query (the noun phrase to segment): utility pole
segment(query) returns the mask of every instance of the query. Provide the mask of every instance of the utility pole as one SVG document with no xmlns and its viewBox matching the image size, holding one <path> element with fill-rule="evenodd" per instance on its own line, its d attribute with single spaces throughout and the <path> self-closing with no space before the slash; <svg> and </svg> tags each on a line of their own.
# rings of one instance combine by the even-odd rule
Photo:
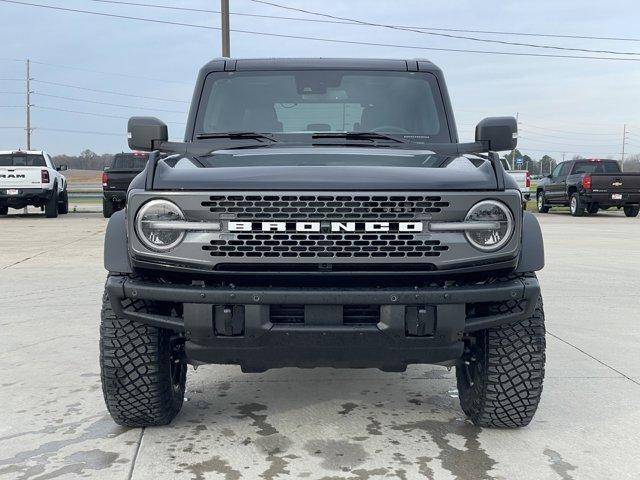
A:
<svg viewBox="0 0 640 480">
<path fill-rule="evenodd" d="M 31 124 L 31 114 L 30 93 L 31 95 L 30 84 L 31 79 L 30 76 L 30 61 L 28 58 L 26 61 L 26 130 L 26 146 L 27 150 L 31 150 L 31 135 L 32 131 Z"/>
<path fill-rule="evenodd" d="M 625 150 L 625 146 L 627 142 L 627 138 L 626 138 L 628 133 L 626 129 L 626 124 L 624 124 L 623 127 L 622 147 L 621 158 L 621 171 L 624 171 L 624 164 Z"/>
<path fill-rule="evenodd" d="M 222 46 L 222 56 L 228 58 L 230 57 L 230 34 L 229 11 L 229 0 L 221 0 L 221 24 Z"/>
<path fill-rule="evenodd" d="M 512 170 L 515 170 L 515 149 L 516 151 L 515 147 L 512 152 L 511 167 Z M 516 112 L 516 125 L 518 125 L 519 114 L 520 113 Z"/>
</svg>

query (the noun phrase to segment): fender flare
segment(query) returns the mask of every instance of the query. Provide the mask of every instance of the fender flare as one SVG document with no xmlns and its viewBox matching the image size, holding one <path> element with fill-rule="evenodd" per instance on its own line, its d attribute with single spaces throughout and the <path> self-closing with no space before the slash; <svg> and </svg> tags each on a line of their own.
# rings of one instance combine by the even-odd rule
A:
<svg viewBox="0 0 640 480">
<path fill-rule="evenodd" d="M 530 212 L 525 211 L 523 214 L 522 239 L 522 245 L 516 273 L 522 273 L 538 271 L 542 269 L 545 264 L 543 235 L 537 218 Z"/>
<path fill-rule="evenodd" d="M 113 214 L 109 220 L 105 236 L 104 249 L 104 266 L 106 270 L 112 273 L 120 273 L 129 274 L 133 273 L 129 257 L 126 226 L 126 218 L 125 211 L 121 210 Z"/>
</svg>

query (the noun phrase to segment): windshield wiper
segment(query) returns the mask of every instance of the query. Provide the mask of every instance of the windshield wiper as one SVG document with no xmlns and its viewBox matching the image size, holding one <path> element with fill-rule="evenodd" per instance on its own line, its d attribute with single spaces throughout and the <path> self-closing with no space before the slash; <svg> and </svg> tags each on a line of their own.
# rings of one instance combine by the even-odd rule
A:
<svg viewBox="0 0 640 480">
<path fill-rule="evenodd" d="M 312 137 L 313 139 L 332 138 L 343 138 L 347 140 L 389 140 L 398 143 L 407 143 L 407 141 L 398 137 L 376 132 L 327 132 L 325 133 L 315 133 Z"/>
<path fill-rule="evenodd" d="M 274 142 L 279 142 L 274 138 L 266 134 L 255 132 L 217 132 L 215 133 L 201 133 L 196 136 L 197 139 L 214 139 L 218 138 L 241 139 L 250 139 L 261 140 L 265 139 Z"/>
</svg>

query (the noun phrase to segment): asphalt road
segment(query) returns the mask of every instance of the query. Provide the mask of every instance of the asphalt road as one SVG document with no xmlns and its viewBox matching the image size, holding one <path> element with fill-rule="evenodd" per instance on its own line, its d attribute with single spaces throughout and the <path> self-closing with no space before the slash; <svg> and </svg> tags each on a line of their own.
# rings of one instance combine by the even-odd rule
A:
<svg viewBox="0 0 640 480">
<path fill-rule="evenodd" d="M 441 367 L 415 366 L 402 374 L 365 370 L 276 370 L 261 374 L 242 374 L 238 368 L 206 366 L 189 371 L 187 401 L 179 416 L 169 428 L 126 429 L 113 424 L 103 404 L 98 367 L 98 333 L 100 300 L 105 274 L 102 268 L 102 243 L 106 222 L 100 215 L 76 213 L 49 220 L 38 214 L 0 219 L 0 479 L 104 478 L 109 479 L 268 479 L 298 478 L 319 479 L 559 479 L 639 479 L 638 449 L 640 442 L 640 368 L 639 358 L 640 220 L 607 213 L 577 219 L 562 213 L 540 216 L 547 248 L 547 267 L 540 275 L 544 295 L 548 332 L 548 365 L 543 397 L 537 416 L 529 427 L 516 431 L 477 429 L 465 420 L 457 402 L 454 375 Z"/>
</svg>

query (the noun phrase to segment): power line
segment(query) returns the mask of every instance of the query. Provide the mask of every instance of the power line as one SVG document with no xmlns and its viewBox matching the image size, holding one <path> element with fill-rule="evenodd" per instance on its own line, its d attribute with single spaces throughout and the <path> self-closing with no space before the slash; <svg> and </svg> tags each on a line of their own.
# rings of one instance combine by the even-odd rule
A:
<svg viewBox="0 0 640 480">
<path fill-rule="evenodd" d="M 157 97 L 144 96 L 140 95 L 126 93 L 106 90 L 96 89 L 67 84 L 33 79 L 32 82 L 40 83 L 48 85 L 59 86 L 81 90 L 99 93 L 103 93 L 122 96 L 136 98 L 158 101 L 163 101 L 177 103 L 184 103 L 189 104 L 190 102 L 181 100 L 169 99 Z"/>
<path fill-rule="evenodd" d="M 0 108 L 23 108 L 23 106 L 19 105 L 0 105 Z"/>
<path fill-rule="evenodd" d="M 18 92 L 4 91 L 0 91 L 0 94 L 11 94 L 24 95 L 24 92 Z"/>
<path fill-rule="evenodd" d="M 549 138 L 558 139 L 568 139 L 571 141 L 582 141 L 580 138 L 563 136 L 561 135 L 553 135 L 544 133 L 540 133 L 535 131 L 530 130 L 527 128 L 523 129 L 525 130 L 519 129 L 519 133 L 523 133 L 527 136 L 531 135 L 535 137 Z M 606 142 L 614 140 L 609 138 L 601 139 Z M 596 140 L 598 139 L 593 139 Z"/>
<path fill-rule="evenodd" d="M 98 117 L 102 117 L 120 119 L 127 119 L 130 117 L 111 115 L 106 114 L 91 112 L 87 112 L 74 110 L 64 109 L 53 107 L 42 106 L 38 105 L 34 105 L 33 108 L 44 110 L 56 111 L 59 112 L 79 114 L 85 115 L 89 115 Z"/>
<path fill-rule="evenodd" d="M 90 131 L 76 130 L 66 129 L 44 128 L 34 128 L 34 130 L 44 131 L 59 132 L 70 133 L 89 134 L 93 135 L 112 136 L 124 137 L 126 135 L 123 133 L 114 133 L 102 132 Z"/>
<path fill-rule="evenodd" d="M 185 26 L 206 29 L 221 29 L 218 27 L 214 27 L 170 21 L 123 15 L 114 14 L 77 9 L 54 6 L 11 0 L 0 0 L 1 2 L 49 9 L 68 12 L 79 13 L 115 18 L 120 19 L 135 20 L 139 21 L 164 24 L 180 26 Z"/>
<path fill-rule="evenodd" d="M 587 135 L 610 136 L 619 136 L 619 134 L 615 133 L 588 132 L 584 132 L 570 131 L 551 128 L 543 127 L 527 123 L 522 124 L 527 128 L 532 128 L 535 130 L 542 130 L 555 132 L 569 134 Z"/>
<path fill-rule="evenodd" d="M 535 143 L 542 144 L 562 145 L 578 147 L 587 147 L 591 146 L 600 147 L 604 146 L 609 147 L 609 146 L 614 147 L 610 144 L 590 144 L 592 145 L 581 143 L 577 144 L 562 142 L 557 142 L 544 139 L 540 140 L 533 138 L 518 136 L 519 140 L 524 140 Z"/>
<path fill-rule="evenodd" d="M 33 94 L 45 97 L 60 99 L 79 102 L 95 104 L 102 105 L 125 108 L 145 110 L 145 109 L 163 112 L 172 113 L 176 113 L 183 114 L 187 112 L 181 111 L 162 109 L 151 107 L 134 106 L 130 105 L 116 104 L 107 102 L 103 102 L 85 99 L 81 99 L 70 97 L 55 95 L 47 94 L 39 92 L 33 92 Z"/>
<path fill-rule="evenodd" d="M 81 111 L 76 110 L 64 109 L 53 107 L 34 105 L 33 108 L 44 110 L 56 111 L 60 112 L 77 114 L 93 116 L 99 117 L 103 117 L 128 120 L 130 117 L 123 116 L 111 115 L 101 113 Z M 182 122 L 168 122 L 166 123 L 180 125 L 186 125 Z"/>
<path fill-rule="evenodd" d="M 559 153 L 574 154 L 585 155 L 589 154 L 602 155 L 619 155 L 621 152 L 609 152 L 587 151 L 578 151 L 566 149 L 559 150 L 543 149 L 530 148 L 526 147 L 519 146 L 517 150 L 524 151 L 529 151 L 551 153 Z"/>
<path fill-rule="evenodd" d="M 335 20 L 348 21 L 363 25 L 417 33 L 425 35 L 487 43 L 494 43 L 503 45 L 520 46 L 532 48 L 549 49 L 567 51 L 573 51 L 591 53 L 599 53 L 621 55 L 640 55 L 638 52 L 620 52 L 608 50 L 597 50 L 581 48 L 562 47 L 553 45 L 546 45 L 506 41 L 493 39 L 456 35 L 449 33 L 439 33 L 431 31 L 426 31 L 409 27 L 405 27 L 366 21 L 307 10 L 299 8 L 281 5 L 273 2 L 262 0 L 249 0 L 255 3 L 261 4 L 327 18 Z"/>
<path fill-rule="evenodd" d="M 609 57 L 605 56 L 571 55 L 545 54 L 541 53 L 512 52 L 485 50 L 459 49 L 449 48 L 428 47 L 412 45 L 370 42 L 319 37 L 314 37 L 236 29 L 231 29 L 232 32 L 254 35 L 291 39 L 316 41 L 341 44 L 386 47 L 425 51 L 436 51 L 490 55 L 513 56 L 548 58 L 580 59 L 640 62 L 640 58 Z M 0 0 L 0 2 L 31 6 L 69 12 L 79 13 L 123 19 L 188 27 L 212 30 L 221 30 L 221 27 L 199 25 L 129 16 L 103 13 L 78 9 L 74 9 L 10 0 Z"/>
<path fill-rule="evenodd" d="M 554 118 L 555 122 L 557 123 L 577 125 L 581 127 L 602 127 L 600 126 L 609 127 L 618 127 L 623 122 L 617 123 L 602 123 L 584 122 L 580 122 L 572 120 L 569 122 L 560 120 L 562 119 Z M 543 116 L 533 115 L 525 113 L 524 116 L 529 118 L 533 118 L 540 121 L 549 121 L 550 116 Z"/>
<path fill-rule="evenodd" d="M 24 127 L 8 126 L 0 126 L 0 129 L 20 129 L 20 130 L 24 129 Z"/>
<path fill-rule="evenodd" d="M 68 69 L 87 72 L 96 74 L 105 75 L 116 76 L 120 77 L 154 81 L 186 85 L 192 86 L 192 83 L 172 80 L 164 78 L 157 78 L 112 72 L 89 69 L 81 67 L 44 62 L 33 60 L 30 63 L 46 66 L 64 69 Z M 0 0 L 1 2 L 6 0 Z"/>
<path fill-rule="evenodd" d="M 507 31 L 477 30 L 469 29 L 442 28 L 418 26 L 394 25 L 389 25 L 393 27 L 405 29 L 414 29 L 422 31 L 437 31 L 467 33 L 476 33 L 494 35 L 500 35 L 534 37 L 598 40 L 622 41 L 631 42 L 640 42 L 640 38 L 618 37 L 605 37 L 578 35 L 559 34 L 531 33 Z M 110 0 L 87 0 L 98 3 L 146 7 L 178 11 L 205 13 L 220 14 L 221 10 L 181 7 L 145 3 Z M 349 21 L 322 19 L 294 17 L 238 12 L 230 12 L 230 15 L 281 20 L 286 20 L 306 22 L 349 25 L 363 25 L 354 21 Z M 279 8 L 294 10 L 300 10 L 293 7 L 278 5 Z"/>
</svg>

